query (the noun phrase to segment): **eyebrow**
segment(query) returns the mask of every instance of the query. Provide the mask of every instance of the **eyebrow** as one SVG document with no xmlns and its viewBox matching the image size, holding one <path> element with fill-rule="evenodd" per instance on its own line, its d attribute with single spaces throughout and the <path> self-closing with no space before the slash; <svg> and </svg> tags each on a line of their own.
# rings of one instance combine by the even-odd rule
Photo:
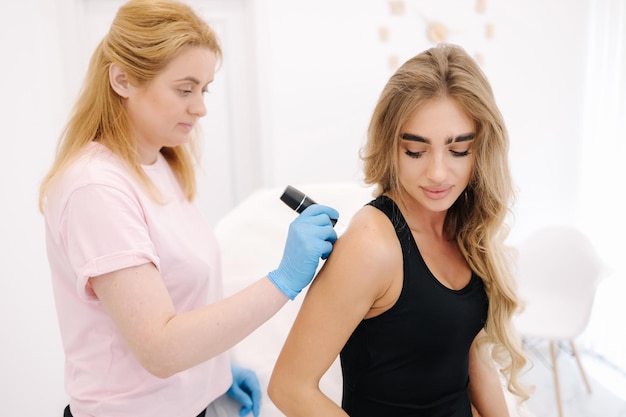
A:
<svg viewBox="0 0 626 417">
<path fill-rule="evenodd" d="M 196 78 L 191 76 L 187 76 L 180 79 L 176 80 L 177 82 L 184 81 L 188 81 L 192 82 L 196 84 L 200 84 L 200 81 Z"/>
<path fill-rule="evenodd" d="M 475 133 L 469 133 L 467 134 L 463 134 L 456 137 L 451 137 L 446 140 L 446 145 L 453 143 L 469 141 L 473 140 L 476 136 Z M 408 133 L 404 133 L 399 136 L 403 139 L 411 141 L 420 142 L 428 144 L 432 144 L 430 140 L 421 136 Z"/>
</svg>

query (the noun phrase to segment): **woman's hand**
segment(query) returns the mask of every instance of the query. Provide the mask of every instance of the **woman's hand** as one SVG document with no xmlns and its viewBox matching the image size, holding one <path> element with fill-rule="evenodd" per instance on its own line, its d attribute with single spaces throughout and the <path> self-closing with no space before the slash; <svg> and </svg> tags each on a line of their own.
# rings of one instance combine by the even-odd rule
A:
<svg viewBox="0 0 626 417">
<path fill-rule="evenodd" d="M 338 214 L 336 210 L 326 206 L 315 204 L 305 209 L 290 225 L 287 240 L 282 259 L 278 268 L 268 274 L 268 279 L 289 298 L 293 300 L 311 281 L 316 273 L 320 258 L 325 260 L 332 250 L 333 244 L 337 240 L 337 235 L 333 228 L 331 219 L 338 219 Z"/>
<path fill-rule="evenodd" d="M 251 411 L 254 417 L 259 417 L 260 406 L 262 395 L 259 382 L 256 375 L 252 370 L 234 365 L 231 365 L 233 383 L 226 393 L 242 405 L 239 415 L 242 417 L 248 415 Z"/>
</svg>

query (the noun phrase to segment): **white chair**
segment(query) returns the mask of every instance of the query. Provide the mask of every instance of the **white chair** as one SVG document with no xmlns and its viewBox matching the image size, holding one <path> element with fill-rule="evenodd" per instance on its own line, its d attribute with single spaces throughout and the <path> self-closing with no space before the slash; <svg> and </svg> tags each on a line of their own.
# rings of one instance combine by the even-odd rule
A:
<svg viewBox="0 0 626 417">
<path fill-rule="evenodd" d="M 518 247 L 517 271 L 520 297 L 525 304 L 524 309 L 515 321 L 518 331 L 526 343 L 532 339 L 549 341 L 551 363 L 559 417 L 563 416 L 557 361 L 557 353 L 564 345 L 568 345 L 580 371 L 587 390 L 591 394 L 591 388 L 573 340 L 581 334 L 588 324 L 597 287 L 605 268 L 588 238 L 578 229 L 567 226 L 551 226 L 540 229 L 525 240 Z"/>
</svg>

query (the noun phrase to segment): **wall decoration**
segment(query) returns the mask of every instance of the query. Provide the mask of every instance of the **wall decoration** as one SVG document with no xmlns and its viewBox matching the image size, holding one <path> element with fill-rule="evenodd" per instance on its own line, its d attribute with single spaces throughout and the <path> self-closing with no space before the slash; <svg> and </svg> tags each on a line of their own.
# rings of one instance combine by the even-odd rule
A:
<svg viewBox="0 0 626 417">
<path fill-rule="evenodd" d="M 406 59 L 420 51 L 443 42 L 455 43 L 465 48 L 481 65 L 485 65 L 485 51 L 487 44 L 495 35 L 495 24 L 489 19 L 487 0 L 440 0 L 436 1 L 426 0 L 388 0 L 387 4 L 386 23 L 379 26 L 379 40 L 387 46 L 389 51 L 388 62 L 389 69 L 393 71 Z"/>
</svg>

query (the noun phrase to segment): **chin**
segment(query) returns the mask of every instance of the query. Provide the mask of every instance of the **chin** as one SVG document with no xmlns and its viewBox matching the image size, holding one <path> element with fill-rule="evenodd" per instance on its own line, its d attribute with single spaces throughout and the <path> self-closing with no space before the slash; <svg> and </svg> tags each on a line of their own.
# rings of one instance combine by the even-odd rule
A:
<svg viewBox="0 0 626 417">
<path fill-rule="evenodd" d="M 424 207 L 428 210 L 432 212 L 437 213 L 445 212 L 450 209 L 456 200 L 451 201 L 447 199 L 435 201 L 431 200 L 426 203 L 428 204 L 424 204 Z"/>
<path fill-rule="evenodd" d="M 170 141 L 172 142 L 166 145 L 167 146 L 172 148 L 176 147 L 181 146 L 188 144 L 191 140 L 191 136 L 186 136 L 188 137 L 181 138 L 178 140 Z"/>
</svg>

